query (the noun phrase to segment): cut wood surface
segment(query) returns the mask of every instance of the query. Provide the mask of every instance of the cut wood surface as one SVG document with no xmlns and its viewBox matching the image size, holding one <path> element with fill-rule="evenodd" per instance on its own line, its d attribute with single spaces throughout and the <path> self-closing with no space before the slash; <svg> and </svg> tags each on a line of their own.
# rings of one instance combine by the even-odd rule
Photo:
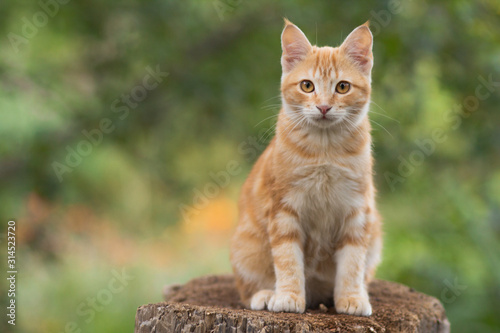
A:
<svg viewBox="0 0 500 333">
<path fill-rule="evenodd" d="M 136 316 L 135 333 L 193 332 L 351 332 L 449 332 L 450 328 L 443 306 L 436 298 L 420 293 L 406 286 L 388 281 L 376 280 L 369 285 L 370 300 L 373 308 L 373 315 L 369 317 L 360 317 L 337 314 L 334 307 L 321 306 L 317 309 L 308 309 L 304 314 L 284 313 L 274 313 L 266 311 L 254 311 L 246 309 L 240 304 L 233 277 L 229 275 L 223 276 L 208 276 L 195 279 L 186 284 L 166 287 L 164 291 L 166 302 L 139 306 Z"/>
</svg>

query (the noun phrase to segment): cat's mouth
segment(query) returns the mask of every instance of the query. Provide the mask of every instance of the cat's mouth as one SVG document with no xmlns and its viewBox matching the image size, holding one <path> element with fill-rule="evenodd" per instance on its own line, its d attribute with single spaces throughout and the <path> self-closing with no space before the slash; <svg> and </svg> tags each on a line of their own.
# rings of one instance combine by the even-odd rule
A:
<svg viewBox="0 0 500 333">
<path fill-rule="evenodd" d="M 326 114 L 328 115 L 324 115 L 308 118 L 310 119 L 312 124 L 321 128 L 325 128 L 333 126 L 341 122 L 343 117 L 341 116 L 330 115 Z"/>
</svg>

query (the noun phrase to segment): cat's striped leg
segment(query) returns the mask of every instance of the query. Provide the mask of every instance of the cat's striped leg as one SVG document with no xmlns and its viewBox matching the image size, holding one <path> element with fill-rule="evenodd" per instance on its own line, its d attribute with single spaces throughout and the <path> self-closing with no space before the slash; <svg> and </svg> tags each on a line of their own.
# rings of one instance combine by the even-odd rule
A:
<svg viewBox="0 0 500 333">
<path fill-rule="evenodd" d="M 298 214 L 293 210 L 288 208 L 282 207 L 270 221 L 268 229 L 272 251 L 276 280 L 275 291 L 268 303 L 268 310 L 276 312 L 290 312 L 303 313 L 306 307 L 305 294 L 304 257 L 302 245 L 302 234 L 298 224 Z"/>
<path fill-rule="evenodd" d="M 382 239 L 380 233 L 372 235 L 367 251 L 367 256 L 365 274 L 365 284 L 369 284 L 372 280 L 375 274 L 376 267 L 377 267 L 381 260 L 382 244 Z"/>
<path fill-rule="evenodd" d="M 365 275 L 367 252 L 367 246 L 362 233 L 356 232 L 356 229 L 362 229 L 366 221 L 365 215 L 360 212 L 347 222 L 352 226 L 351 232 L 344 239 L 340 247 L 335 254 L 337 266 L 334 291 L 334 302 L 337 313 L 344 313 L 352 315 L 370 316 L 373 312 L 370 304 L 365 282 Z"/>
<path fill-rule="evenodd" d="M 236 286 L 239 292 L 242 303 L 248 308 L 255 310 L 265 310 L 272 294 L 275 283 L 273 263 L 269 242 L 263 241 L 267 236 L 267 230 L 257 228 L 258 224 L 252 222 L 251 217 L 245 210 L 240 213 L 240 223 L 231 241 L 231 254 L 230 258 L 235 278 Z"/>
</svg>

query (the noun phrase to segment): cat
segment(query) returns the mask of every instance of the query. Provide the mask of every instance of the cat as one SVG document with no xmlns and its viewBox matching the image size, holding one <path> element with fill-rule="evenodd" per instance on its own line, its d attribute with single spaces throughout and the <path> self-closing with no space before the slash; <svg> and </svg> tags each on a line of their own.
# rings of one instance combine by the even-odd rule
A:
<svg viewBox="0 0 500 333">
<path fill-rule="evenodd" d="M 281 87 L 282 107 L 278 116 L 275 136 L 257 161 L 243 186 L 239 202 L 239 221 L 231 243 L 231 261 L 239 294 L 244 305 L 251 309 L 303 313 L 307 307 L 314 307 L 320 304 L 333 304 L 337 312 L 353 315 L 369 316 L 372 312 L 367 286 L 380 260 L 382 247 L 381 220 L 375 206 L 375 189 L 373 184 L 370 124 L 368 117 L 371 89 L 372 51 L 373 37 L 367 23 L 354 29 L 338 48 L 312 46 L 302 31 L 287 19 L 281 36 L 282 52 L 281 62 L 282 68 Z"/>
</svg>

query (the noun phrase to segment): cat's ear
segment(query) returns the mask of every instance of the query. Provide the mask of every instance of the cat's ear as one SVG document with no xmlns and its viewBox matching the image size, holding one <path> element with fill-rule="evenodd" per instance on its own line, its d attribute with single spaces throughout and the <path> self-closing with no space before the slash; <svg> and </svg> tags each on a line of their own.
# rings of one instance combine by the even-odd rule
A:
<svg viewBox="0 0 500 333">
<path fill-rule="evenodd" d="M 313 48 L 303 32 L 296 26 L 286 19 L 285 20 L 285 26 L 281 36 L 281 42 L 283 51 L 281 61 L 283 72 L 288 72 L 294 68 L 296 64 L 304 60 L 307 55 Z"/>
<path fill-rule="evenodd" d="M 349 34 L 340 47 L 341 52 L 357 64 L 363 73 L 369 75 L 373 65 L 373 52 L 372 54 L 373 37 L 369 27 L 369 22 L 366 23 L 358 27 Z"/>
</svg>

